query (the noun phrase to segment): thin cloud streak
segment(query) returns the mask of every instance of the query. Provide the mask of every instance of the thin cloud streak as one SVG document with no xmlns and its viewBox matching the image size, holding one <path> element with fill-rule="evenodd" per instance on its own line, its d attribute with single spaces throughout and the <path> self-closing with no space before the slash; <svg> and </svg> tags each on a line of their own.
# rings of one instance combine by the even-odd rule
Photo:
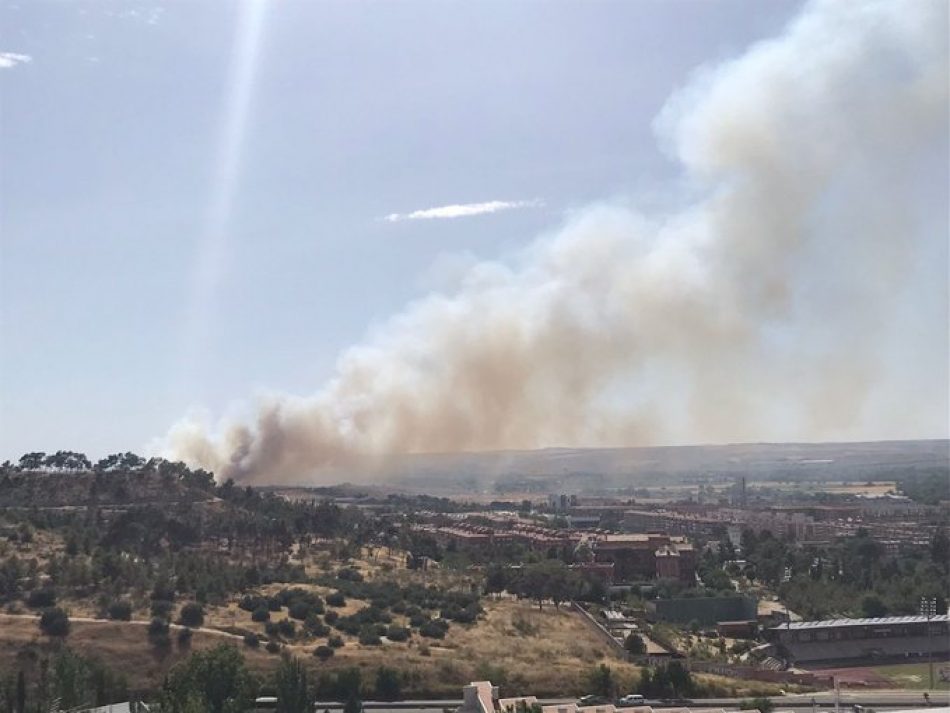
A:
<svg viewBox="0 0 950 713">
<path fill-rule="evenodd" d="M 398 222 L 408 220 L 418 220 L 449 219 L 495 213 L 501 211 L 524 208 L 541 207 L 545 204 L 540 200 L 518 201 L 504 201 L 494 200 L 486 202 L 463 204 L 455 204 L 419 210 L 408 213 L 393 213 L 385 216 L 384 220 L 391 222 Z"/>
<path fill-rule="evenodd" d="M 7 69 L 12 68 L 20 64 L 26 64 L 32 62 L 32 57 L 29 55 L 10 52 L 0 52 L 0 69 Z"/>
</svg>

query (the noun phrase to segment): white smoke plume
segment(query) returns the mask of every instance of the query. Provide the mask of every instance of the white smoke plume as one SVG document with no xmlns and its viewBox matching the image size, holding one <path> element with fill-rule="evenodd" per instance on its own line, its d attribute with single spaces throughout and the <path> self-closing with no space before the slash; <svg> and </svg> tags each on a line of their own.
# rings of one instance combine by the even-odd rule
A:
<svg viewBox="0 0 950 713">
<path fill-rule="evenodd" d="M 942 0 L 905 2 L 826 0 L 809 4 L 778 38 L 755 45 L 735 60 L 702 69 L 663 108 L 655 124 L 659 138 L 683 168 L 687 207 L 659 215 L 616 204 L 594 206 L 571 217 L 557 233 L 534 240 L 515 260 L 482 262 L 470 268 L 455 292 L 432 294 L 409 306 L 339 358 L 336 376 L 314 395 L 263 397 L 248 421 L 224 422 L 213 428 L 189 419 L 174 426 L 164 440 L 169 454 L 215 470 L 219 476 L 276 482 L 317 477 L 320 470 L 396 453 L 469 451 L 561 445 L 636 445 L 776 439 L 823 439 L 881 434 L 946 435 L 946 278 L 922 267 L 928 255 L 946 258 L 946 215 L 938 216 L 918 199 L 930 165 L 945 182 L 948 117 L 947 3 Z M 938 306 L 918 322 L 903 319 L 905 295 L 916 290 L 914 299 Z"/>
</svg>

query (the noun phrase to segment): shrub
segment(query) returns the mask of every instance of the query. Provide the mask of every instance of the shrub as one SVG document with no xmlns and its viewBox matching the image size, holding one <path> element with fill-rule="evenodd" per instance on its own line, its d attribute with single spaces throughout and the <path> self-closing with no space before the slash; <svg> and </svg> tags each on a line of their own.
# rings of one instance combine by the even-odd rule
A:
<svg viewBox="0 0 950 713">
<path fill-rule="evenodd" d="M 56 598 L 55 591 L 51 588 L 46 587 L 31 591 L 27 598 L 26 603 L 28 607 L 36 609 L 41 609 L 53 607 L 56 602 Z"/>
<path fill-rule="evenodd" d="M 340 648 L 344 646 L 344 642 L 342 637 L 335 635 L 328 637 L 328 645 L 333 648 Z"/>
<path fill-rule="evenodd" d="M 111 620 L 131 621 L 132 608 L 129 602 L 122 600 L 112 601 L 108 608 L 108 615 Z"/>
<path fill-rule="evenodd" d="M 740 710 L 749 710 L 756 709 L 762 713 L 771 713 L 774 709 L 774 704 L 769 698 L 763 697 L 758 697 L 750 700 L 746 700 L 740 701 L 739 706 Z"/>
<path fill-rule="evenodd" d="M 419 628 L 419 633 L 425 637 L 439 639 L 443 639 L 449 627 L 448 623 L 441 619 L 428 621 Z"/>
<path fill-rule="evenodd" d="M 401 642 L 408 640 L 410 636 L 410 630 L 406 628 L 395 625 L 390 625 L 386 633 L 387 638 L 392 641 Z"/>
<path fill-rule="evenodd" d="M 164 619 L 169 619 L 173 608 L 173 602 L 168 600 L 153 600 L 151 603 L 150 612 L 151 616 Z"/>
<path fill-rule="evenodd" d="M 327 645 L 321 645 L 314 648 L 313 655 L 322 661 L 326 661 L 334 655 L 334 649 Z"/>
<path fill-rule="evenodd" d="M 280 635 L 287 637 L 293 637 L 296 631 L 296 627 L 293 621 L 285 618 L 277 622 L 277 630 Z"/>
<path fill-rule="evenodd" d="M 338 620 L 340 616 L 338 612 L 333 610 L 328 610 L 324 616 L 324 620 L 327 624 L 332 625 Z"/>
<path fill-rule="evenodd" d="M 418 613 L 410 616 L 409 620 L 409 624 L 414 627 L 420 628 L 424 625 L 429 621 L 429 617 L 422 613 Z"/>
<path fill-rule="evenodd" d="M 181 648 L 187 648 L 190 646 L 193 634 L 192 630 L 186 627 L 179 630 L 177 636 L 178 646 Z"/>
<path fill-rule="evenodd" d="M 274 654 L 278 653 L 281 649 L 281 644 L 273 639 L 266 644 L 265 648 L 267 652 Z"/>
<path fill-rule="evenodd" d="M 175 588 L 168 580 L 163 580 L 156 582 L 149 598 L 153 600 L 173 601 L 175 597 Z"/>
<path fill-rule="evenodd" d="M 277 597 L 270 597 L 267 602 L 267 605 L 270 611 L 275 612 L 279 612 L 282 606 L 281 600 Z"/>
<path fill-rule="evenodd" d="M 370 625 L 366 625 L 359 631 L 359 643 L 365 645 L 376 646 L 382 644 L 381 639 L 374 627 Z"/>
<path fill-rule="evenodd" d="M 356 568 L 347 568 L 340 570 L 337 574 L 337 578 L 341 580 L 352 582 L 364 582 L 364 577 Z"/>
<path fill-rule="evenodd" d="M 243 638 L 244 645 L 250 648 L 258 648 L 260 644 L 260 639 L 257 634 L 253 633 L 247 633 Z"/>
<path fill-rule="evenodd" d="M 203 625 L 204 619 L 204 611 L 201 605 L 195 602 L 189 602 L 181 607 L 180 614 L 180 623 L 188 627 L 199 627 Z"/>
<path fill-rule="evenodd" d="M 170 646 L 171 642 L 169 634 L 169 625 L 164 619 L 155 617 L 149 623 L 147 631 L 149 641 L 155 646 L 162 648 Z"/>
<path fill-rule="evenodd" d="M 330 628 L 324 624 L 316 614 L 311 613 L 306 620 L 304 625 L 308 633 L 313 636 L 320 637 L 326 636 L 330 633 Z"/>
<path fill-rule="evenodd" d="M 632 654 L 639 655 L 646 654 L 647 650 L 646 645 L 641 636 L 635 633 L 631 633 L 626 639 L 624 643 L 624 648 Z"/>
<path fill-rule="evenodd" d="M 264 597 L 256 596 L 258 595 L 245 594 L 242 598 L 238 606 L 243 610 L 250 612 L 253 612 L 261 608 L 267 609 L 268 602 Z"/>
<path fill-rule="evenodd" d="M 253 611 L 251 617 L 253 622 L 268 622 L 270 619 L 270 611 L 265 607 L 261 607 Z"/>
<path fill-rule="evenodd" d="M 337 591 L 332 593 L 327 596 L 326 601 L 327 605 L 334 607 L 341 607 L 345 606 L 346 602 L 345 597 L 342 592 Z"/>
<path fill-rule="evenodd" d="M 398 700 L 401 696 L 401 683 L 399 675 L 397 671 L 386 667 L 382 667 L 377 670 L 375 685 L 375 696 L 378 700 L 389 701 L 393 701 Z"/>
<path fill-rule="evenodd" d="M 310 604 L 308 602 L 301 600 L 294 600 L 289 604 L 288 611 L 290 618 L 296 619 L 301 621 L 306 620 L 311 610 Z"/>
<path fill-rule="evenodd" d="M 48 636 L 52 636 L 63 637 L 69 634 L 70 624 L 67 612 L 58 607 L 52 607 L 44 610 L 40 618 L 39 623 L 40 630 Z"/>
</svg>

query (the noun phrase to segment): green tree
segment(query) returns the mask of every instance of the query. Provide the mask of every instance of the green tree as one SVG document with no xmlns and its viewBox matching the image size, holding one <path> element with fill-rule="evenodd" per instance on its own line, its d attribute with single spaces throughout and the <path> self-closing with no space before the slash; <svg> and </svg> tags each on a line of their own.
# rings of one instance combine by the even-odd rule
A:
<svg viewBox="0 0 950 713">
<path fill-rule="evenodd" d="M 639 634 L 631 633 L 626 639 L 624 643 L 624 648 L 630 653 L 636 655 L 641 655 L 646 654 L 647 650 L 646 645 L 643 639 Z"/>
<path fill-rule="evenodd" d="M 757 698 L 741 700 L 739 706 L 740 710 L 757 710 L 761 713 L 770 713 L 774 709 L 774 705 L 770 698 L 762 697 L 755 697 Z"/>
<path fill-rule="evenodd" d="M 59 699 L 59 706 L 64 709 L 69 709 L 95 704 L 94 692 L 90 690 L 90 667 L 86 660 L 73 652 L 69 648 L 65 648 L 56 655 L 51 664 L 51 684 L 53 697 Z"/>
<path fill-rule="evenodd" d="M 312 701 L 308 682 L 307 671 L 299 659 L 289 656 L 283 656 L 276 674 L 276 681 L 277 709 L 278 713 L 304 713 L 309 711 Z"/>
<path fill-rule="evenodd" d="M 161 709 L 173 713 L 187 713 L 197 702 L 203 711 L 211 713 L 240 713 L 251 710 L 257 688 L 257 681 L 247 669 L 242 655 L 233 646 L 222 644 L 212 649 L 192 654 L 189 658 L 172 668 L 163 687 L 161 698 Z"/>
<path fill-rule="evenodd" d="M 401 683 L 399 675 L 397 671 L 386 667 L 381 667 L 376 671 L 375 687 L 374 691 L 377 699 L 384 701 L 393 701 L 398 700 L 401 696 Z"/>
<path fill-rule="evenodd" d="M 590 671 L 588 678 L 588 683 L 592 693 L 609 699 L 613 697 L 616 687 L 616 683 L 611 668 L 605 664 L 601 664 Z"/>
<path fill-rule="evenodd" d="M 865 617 L 874 618 L 886 616 L 888 612 L 887 607 L 878 595 L 870 594 L 863 597 L 861 601 L 861 606 L 862 612 Z"/>
<path fill-rule="evenodd" d="M 188 627 L 202 627 L 204 620 L 204 611 L 202 606 L 196 602 L 190 602 L 183 605 L 180 610 L 180 623 Z"/>
<path fill-rule="evenodd" d="M 57 607 L 52 607 L 44 610 L 39 621 L 39 627 L 42 632 L 48 636 L 63 637 L 68 635 L 70 628 L 70 624 L 67 612 L 61 608 Z"/>
</svg>

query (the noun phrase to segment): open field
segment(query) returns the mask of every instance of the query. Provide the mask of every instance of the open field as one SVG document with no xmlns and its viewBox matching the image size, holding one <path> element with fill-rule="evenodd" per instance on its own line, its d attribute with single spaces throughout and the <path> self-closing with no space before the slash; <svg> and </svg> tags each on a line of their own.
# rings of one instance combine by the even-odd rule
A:
<svg viewBox="0 0 950 713">
<path fill-rule="evenodd" d="M 876 687 L 909 690 L 929 690 L 929 667 L 927 663 L 912 663 L 881 666 L 851 667 L 822 670 L 822 673 L 836 676 L 843 685 L 863 685 Z M 950 662 L 934 661 L 934 690 L 950 690 Z M 941 671 L 945 672 L 941 681 Z"/>
<path fill-rule="evenodd" d="M 86 656 L 99 659 L 113 670 L 124 675 L 132 690 L 146 690 L 160 685 L 164 673 L 173 665 L 193 651 L 209 648 L 223 642 L 241 644 L 241 639 L 220 632 L 194 631 L 189 649 L 182 649 L 177 645 L 174 626 L 172 632 L 172 645 L 164 650 L 157 649 L 148 642 L 146 625 L 140 622 L 90 621 L 72 621 L 69 635 L 63 642 L 40 635 L 35 618 L 0 614 L 0 671 L 9 671 L 21 667 L 28 667 L 43 652 L 51 651 L 64 644 Z M 263 650 L 257 651 L 241 646 L 249 664 L 258 670 L 269 670 L 277 665 L 277 657 L 266 654 Z"/>
<path fill-rule="evenodd" d="M 897 687 L 905 689 L 929 689 L 929 665 L 925 663 L 908 664 L 876 667 L 872 670 L 888 679 Z M 950 690 L 950 661 L 935 661 L 933 665 L 934 671 L 934 689 L 945 690 Z M 941 671 L 945 673 L 941 681 Z"/>
</svg>

